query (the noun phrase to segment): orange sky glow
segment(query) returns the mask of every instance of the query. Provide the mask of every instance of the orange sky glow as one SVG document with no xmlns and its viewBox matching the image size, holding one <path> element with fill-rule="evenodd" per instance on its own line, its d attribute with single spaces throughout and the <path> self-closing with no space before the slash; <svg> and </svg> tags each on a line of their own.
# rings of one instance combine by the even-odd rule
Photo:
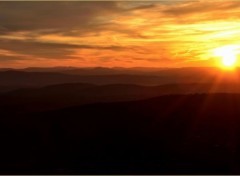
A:
<svg viewBox="0 0 240 176">
<path fill-rule="evenodd" d="M 240 51 L 240 21 L 239 17 L 240 9 L 240 1 L 172 1 L 139 2 L 132 1 L 120 2 L 116 1 L 100 2 L 86 2 L 88 1 L 77 2 L 0 2 L 0 67 L 13 67 L 17 68 L 26 67 L 41 67 L 64 66 L 91 67 L 99 66 L 108 67 L 198 67 L 206 66 L 209 67 L 219 65 L 221 57 L 215 52 L 224 47 L 233 46 L 234 57 L 238 60 Z"/>
</svg>

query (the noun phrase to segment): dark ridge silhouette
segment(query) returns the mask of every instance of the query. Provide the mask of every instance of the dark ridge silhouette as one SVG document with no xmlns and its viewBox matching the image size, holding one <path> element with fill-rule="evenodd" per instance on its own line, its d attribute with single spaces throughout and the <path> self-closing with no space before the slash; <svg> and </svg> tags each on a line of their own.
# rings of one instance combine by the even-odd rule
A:
<svg viewBox="0 0 240 176">
<path fill-rule="evenodd" d="M 3 93 L 13 91 L 19 89 L 28 88 L 28 86 L 0 86 L 0 94 Z"/>
<path fill-rule="evenodd" d="M 220 69 L 215 67 L 193 67 L 173 68 L 163 68 L 133 67 L 132 68 L 116 67 L 111 68 L 105 67 L 87 67 L 83 68 L 71 67 L 48 67 L 44 68 L 38 67 L 28 67 L 30 68 L 18 69 L 10 69 L 8 68 L 4 69 L 0 69 L 1 70 L 12 70 L 28 72 L 54 72 L 70 74 L 77 75 L 113 75 L 117 74 L 117 75 L 121 74 L 146 75 L 154 75 L 156 76 L 168 74 L 166 75 L 176 75 L 180 74 L 180 75 L 192 73 L 197 74 L 201 73 L 202 74 L 215 74 L 220 72 Z"/>
<path fill-rule="evenodd" d="M 215 86 L 212 84 L 172 84 L 157 86 L 143 86 L 128 84 L 97 85 L 92 84 L 76 83 L 69 84 L 53 85 L 40 88 L 30 88 L 20 89 L 0 94 L 0 98 L 1 100 L 0 105 L 7 107 L 18 107 L 20 112 L 27 111 L 38 111 L 54 109 L 77 105 L 88 104 L 100 102 L 110 102 L 125 101 L 145 99 L 162 95 L 173 94 L 183 94 L 206 93 L 216 93 L 223 92 L 236 93 L 240 93 L 240 84 L 218 84 L 216 89 L 211 89 Z"/>
<path fill-rule="evenodd" d="M 19 71 L 34 72 L 60 72 L 70 70 L 77 69 L 76 67 L 72 67 L 68 66 L 70 67 L 66 67 L 62 66 L 64 67 L 30 67 L 19 69 L 14 69 Z"/>
<path fill-rule="evenodd" d="M 1 141 L 0 152 L 0 174 L 7 174 L 239 174 L 240 136 L 240 94 L 195 94 L 193 95 L 171 95 L 142 100 L 127 102 L 101 103 L 65 108 L 52 111 L 16 113 L 13 108 L 7 109 L 1 106 L 0 111 L 1 115 L 0 132 Z"/>
<path fill-rule="evenodd" d="M 150 85 L 160 85 L 164 84 L 187 83 L 210 83 L 217 79 L 217 74 L 204 73 L 200 72 L 195 73 L 192 71 L 186 71 L 181 74 L 178 72 L 173 71 L 175 70 L 169 71 L 165 71 L 159 72 L 158 76 L 154 75 L 145 74 L 141 75 L 126 74 L 100 75 L 72 75 L 60 73 L 50 72 L 28 72 L 11 70 L 9 71 L 0 71 L 0 86 L 42 86 L 58 84 L 69 83 L 86 83 L 103 85 L 104 84 L 127 84 Z"/>
<path fill-rule="evenodd" d="M 86 76 L 76 75 L 69 75 L 60 73 L 56 73 L 52 72 L 53 73 L 43 72 L 34 72 L 12 71 L 0 71 L 0 85 L 7 86 L 42 86 L 58 84 L 69 83 L 78 83 L 103 84 L 120 84 L 118 83 L 126 84 L 130 84 L 151 85 L 158 84 L 162 82 L 160 78 L 161 77 L 156 76 L 144 75 L 93 75 Z"/>
<path fill-rule="evenodd" d="M 27 68 L 18 69 L 8 68 L 0 68 L 0 71 L 11 71 L 11 70 L 15 71 L 34 72 L 50 72 L 65 73 L 69 74 L 86 75 L 104 75 L 125 74 L 135 74 L 139 75 L 146 74 L 154 74 L 158 75 L 162 73 L 171 72 L 180 72 L 180 74 L 182 70 L 194 72 L 214 70 L 216 71 L 220 69 L 208 67 L 200 68 L 202 67 L 194 68 L 189 67 L 183 68 L 163 68 L 133 67 L 132 68 L 116 67 L 111 68 L 105 67 L 86 67 L 82 68 L 72 67 L 29 67 Z"/>
<path fill-rule="evenodd" d="M 30 68 L 22 70 L 0 70 L 0 138 L 1 142 L 0 149 L 0 174 L 240 174 L 240 127 L 240 96 L 239 69 L 232 72 L 222 72 L 213 68 L 152 69 L 136 68 L 132 69 L 114 68 L 81 68 Z"/>
<path fill-rule="evenodd" d="M 78 69 L 79 73 L 73 74 L 66 73 L 65 71 L 74 71 L 74 69 L 66 69 L 60 70 L 52 68 L 54 70 L 48 69 L 44 69 L 52 72 L 38 71 L 39 72 L 26 71 L 28 70 L 22 71 L 11 70 L 7 71 L 0 71 L 0 86 L 21 86 L 19 87 L 28 86 L 44 86 L 57 84 L 72 83 L 85 83 L 102 85 L 109 84 L 127 84 L 148 85 L 154 86 L 168 84 L 179 84 L 202 83 L 212 83 L 221 78 L 223 83 L 229 83 L 233 82 L 237 80 L 239 82 L 237 77 L 239 77 L 239 70 L 236 69 L 234 72 L 223 72 L 218 69 L 214 68 L 188 68 L 162 69 L 158 71 L 141 70 L 129 69 L 112 69 L 106 68 Z M 42 70 L 40 68 L 35 70 Z"/>
</svg>

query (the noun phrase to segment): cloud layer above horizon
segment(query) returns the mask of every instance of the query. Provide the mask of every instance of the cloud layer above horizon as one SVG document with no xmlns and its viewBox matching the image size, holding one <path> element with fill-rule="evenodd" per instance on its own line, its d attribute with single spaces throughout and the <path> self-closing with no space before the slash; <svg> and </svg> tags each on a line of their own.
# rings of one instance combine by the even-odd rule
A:
<svg viewBox="0 0 240 176">
<path fill-rule="evenodd" d="M 97 1 L 93 2 L 89 1 L 29 2 L 0 2 L 0 67 L 65 66 L 77 66 L 81 67 L 90 66 L 101 66 L 112 67 L 116 66 L 129 67 L 167 67 L 202 66 L 211 66 L 215 64 L 215 59 L 212 53 L 212 49 L 227 45 L 239 45 L 240 37 L 240 21 L 239 17 L 240 9 L 240 1 L 183 1 L 161 1 L 149 2 L 143 1 L 139 2 L 129 1 L 124 2 L 116 1 Z"/>
</svg>

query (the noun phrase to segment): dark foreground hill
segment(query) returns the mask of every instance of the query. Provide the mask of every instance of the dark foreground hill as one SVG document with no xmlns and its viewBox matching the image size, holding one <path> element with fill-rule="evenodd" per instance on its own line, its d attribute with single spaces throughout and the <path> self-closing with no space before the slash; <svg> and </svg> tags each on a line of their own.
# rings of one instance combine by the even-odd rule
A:
<svg viewBox="0 0 240 176">
<path fill-rule="evenodd" d="M 240 174 L 240 94 L 196 94 L 194 95 L 173 95 L 158 97 L 146 100 L 127 102 L 103 103 L 73 107 L 51 111 L 19 114 L 1 109 L 0 137 L 1 141 L 0 152 L 0 173 L 11 174 L 90 174 Z"/>
</svg>

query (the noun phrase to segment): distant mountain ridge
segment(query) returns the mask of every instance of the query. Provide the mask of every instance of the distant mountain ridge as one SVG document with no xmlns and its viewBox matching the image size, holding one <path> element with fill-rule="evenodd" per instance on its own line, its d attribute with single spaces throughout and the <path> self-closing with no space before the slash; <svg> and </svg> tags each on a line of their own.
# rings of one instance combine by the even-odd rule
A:
<svg viewBox="0 0 240 176">
<path fill-rule="evenodd" d="M 5 107 L 17 106 L 22 111 L 21 107 L 29 107 L 25 110 L 40 111 L 48 109 L 54 109 L 76 105 L 80 105 L 87 104 L 103 102 L 113 102 L 124 101 L 139 100 L 158 96 L 176 94 L 185 94 L 208 93 L 240 93 L 240 84 L 219 84 L 216 88 L 214 84 L 171 84 L 155 86 L 143 86 L 131 84 L 120 84 L 98 85 L 83 83 L 73 83 L 69 84 L 52 85 L 40 88 L 24 88 L 11 91 L 0 94 L 0 100 L 1 98 L 0 106 L 7 106 Z"/>
<path fill-rule="evenodd" d="M 96 68 L 94 69 L 84 69 L 76 70 L 68 69 L 64 71 L 57 71 L 55 70 L 51 72 L 39 72 L 10 70 L 6 71 L 0 71 L 0 86 L 43 86 L 56 84 L 73 83 L 84 83 L 104 85 L 105 84 L 126 84 L 149 85 L 178 84 L 195 83 L 210 83 L 215 81 L 221 75 L 225 78 L 224 82 L 228 82 L 231 81 L 231 73 L 223 73 L 217 69 L 203 68 L 184 68 L 168 69 L 164 69 L 157 71 L 139 71 L 128 69 L 122 70 L 118 70 L 102 68 Z M 235 74 L 239 75 L 239 70 Z"/>
<path fill-rule="evenodd" d="M 157 84 L 160 82 L 159 77 L 155 76 L 145 75 L 95 75 L 83 75 L 85 76 L 77 75 L 71 75 L 60 73 L 50 72 L 34 72 L 12 71 L 3 71 L 1 72 L 0 73 L 0 85 L 16 85 L 41 86 L 52 85 L 56 84 L 71 83 L 76 83 L 78 82 L 94 84 L 104 84 L 121 83 L 125 83 L 148 84 Z"/>
<path fill-rule="evenodd" d="M 171 68 L 109 68 L 104 68 L 100 67 L 92 68 L 85 68 L 63 67 L 56 67 L 52 68 L 40 68 L 12 69 L 9 70 L 7 69 L 0 70 L 0 93 L 14 90 L 21 88 L 34 88 L 42 87 L 50 85 L 62 84 L 75 83 L 83 83 L 99 85 L 116 84 L 132 84 L 146 86 L 155 86 L 169 84 L 197 84 L 236 83 L 240 83 L 240 71 L 237 69 L 233 71 L 222 71 L 216 68 Z"/>
</svg>

